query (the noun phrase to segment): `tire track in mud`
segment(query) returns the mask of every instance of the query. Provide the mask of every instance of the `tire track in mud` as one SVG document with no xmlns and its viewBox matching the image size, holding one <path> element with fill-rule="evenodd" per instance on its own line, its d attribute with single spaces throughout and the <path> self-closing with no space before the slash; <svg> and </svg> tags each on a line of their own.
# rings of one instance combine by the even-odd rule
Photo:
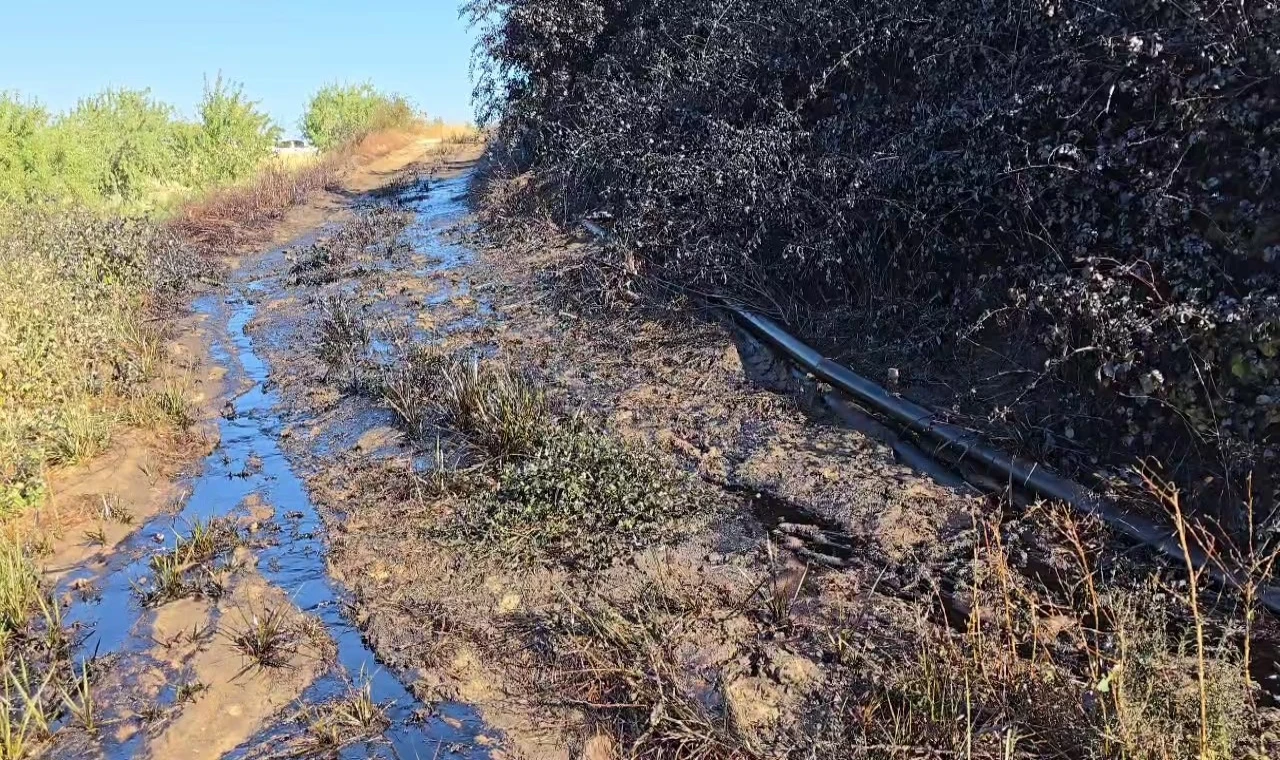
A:
<svg viewBox="0 0 1280 760">
<path fill-rule="evenodd" d="M 345 593 L 327 574 L 322 523 L 299 474 L 280 444 L 285 424 L 267 363 L 260 355 L 262 339 L 249 335 L 260 302 L 283 291 L 283 278 L 272 278 L 272 267 L 284 260 L 284 247 L 263 255 L 257 265 L 239 271 L 221 294 L 201 298 L 194 307 L 218 328 L 210 356 L 225 369 L 231 398 L 218 425 L 221 441 L 205 459 L 179 512 L 153 518 L 123 542 L 102 569 L 79 568 L 59 581 L 58 595 L 77 599 L 63 620 L 85 632 L 77 648 L 77 659 L 113 658 L 128 674 L 160 669 L 167 683 L 157 698 L 157 709 L 171 709 L 182 700 L 173 684 L 183 676 L 153 654 L 156 610 L 141 606 L 137 597 L 154 556 L 177 549 L 183 527 L 214 519 L 247 516 L 244 505 L 256 499 L 286 519 L 277 539 L 253 546 L 257 570 L 266 582 L 283 592 L 299 610 L 319 620 L 337 650 L 333 661 L 296 701 L 298 713 L 341 697 L 354 684 L 366 682 L 373 701 L 383 706 L 390 725 L 376 738 L 344 745 L 337 756 L 408 758 L 488 758 L 493 743 L 473 708 L 449 701 L 423 706 L 395 674 L 383 668 L 355 625 L 345 615 Z M 224 756 L 232 758 L 295 757 L 317 753 L 318 749 L 293 744 L 306 730 L 286 713 Z M 104 737 L 100 750 L 108 759 L 148 755 L 146 729 L 120 738 Z M 440 205 L 440 196 L 457 191 L 455 185 L 445 185 L 413 202 L 419 213 Z M 442 247 L 432 267 L 456 266 L 458 252 Z M 276 678 L 272 672 L 244 670 L 236 678 Z M 111 700 L 127 699 L 130 686 L 126 675 Z M 210 626 L 218 626 L 225 612 L 215 606 Z M 294 244 L 317 238 L 319 231 Z M 93 594 L 77 593 L 92 587 Z"/>
</svg>

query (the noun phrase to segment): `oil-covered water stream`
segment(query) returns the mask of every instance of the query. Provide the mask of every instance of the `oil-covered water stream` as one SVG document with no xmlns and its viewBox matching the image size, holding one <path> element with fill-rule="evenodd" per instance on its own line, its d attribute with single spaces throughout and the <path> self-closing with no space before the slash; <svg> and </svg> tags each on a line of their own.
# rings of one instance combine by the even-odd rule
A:
<svg viewBox="0 0 1280 760">
<path fill-rule="evenodd" d="M 344 613 L 344 591 L 327 577 L 322 522 L 293 463 L 280 444 L 285 423 L 269 379 L 269 370 L 247 328 L 256 316 L 256 304 L 272 286 L 249 270 L 230 283 L 227 291 L 201 299 L 195 306 L 214 325 L 226 327 L 211 349 L 212 360 L 227 370 L 228 388 L 238 389 L 219 422 L 220 441 L 190 484 L 189 496 L 176 515 L 157 516 L 130 536 L 102 569 L 73 572 L 61 580 L 59 594 L 76 599 L 64 619 L 87 633 L 79 645 L 79 658 L 114 656 L 132 667 L 150 658 L 155 612 L 141 607 L 135 587 L 149 576 L 149 562 L 156 553 L 173 550 L 179 535 L 195 522 L 236 515 L 251 496 L 272 509 L 282 528 L 275 540 L 254 544 L 258 570 L 266 581 L 282 590 L 297 608 L 319 620 L 336 645 L 337 657 L 328 671 L 304 691 L 302 704 L 321 704 L 367 679 L 374 700 L 384 706 L 391 726 L 375 739 L 344 747 L 341 757 L 444 758 L 488 758 L 482 722 L 469 706 L 447 702 L 425 705 L 417 701 L 395 673 L 385 670 Z M 278 715 L 275 724 L 241 745 L 228 757 L 270 757 L 298 726 Z M 451 202 L 458 188 L 444 185 L 405 205 L 421 214 L 457 213 Z M 104 741 L 106 756 L 124 758 L 144 755 L 145 730 L 121 742 Z M 445 266 L 459 255 L 432 236 L 413 241 L 415 245 L 440 245 L 436 257 Z M 269 670 L 241 673 L 240 678 L 273 678 Z M 95 589 L 92 596 L 74 593 L 88 583 Z M 161 699 L 174 700 L 171 688 Z"/>
</svg>

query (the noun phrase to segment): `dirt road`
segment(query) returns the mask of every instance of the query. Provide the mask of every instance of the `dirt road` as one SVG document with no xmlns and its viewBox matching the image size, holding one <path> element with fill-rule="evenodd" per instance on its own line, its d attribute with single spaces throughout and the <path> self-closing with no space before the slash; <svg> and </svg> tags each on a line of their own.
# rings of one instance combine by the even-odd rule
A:
<svg viewBox="0 0 1280 760">
<path fill-rule="evenodd" d="M 1133 656 L 1168 683 L 1185 683 L 1187 656 L 1171 623 L 1173 598 L 1154 595 L 1149 563 L 1063 511 L 1043 506 L 1028 511 L 940 484 L 896 461 L 892 450 L 831 412 L 820 390 L 717 315 L 627 297 L 626 274 L 594 266 L 588 241 L 535 225 L 512 231 L 484 215 L 498 187 L 476 182 L 475 151 L 446 152 L 418 143 L 390 153 L 346 177 L 345 188 L 292 213 L 263 251 L 240 255 L 226 283 L 197 299 L 179 351 L 203 409 L 203 434 L 131 446 L 59 488 L 60 519 L 116 513 L 92 547 L 64 539 L 50 564 L 82 657 L 97 657 L 102 728 L 59 731 L 55 754 L 118 757 L 403 757 L 528 758 L 873 756 L 907 736 L 995 757 L 1016 744 L 1023 752 L 1078 756 L 1119 730 L 1133 743 L 1169 741 L 1172 730 L 1149 715 L 1195 715 L 1195 689 L 1142 694 L 1094 686 Z M 1243 693 L 1223 687 L 1221 708 L 1244 716 Z M 1253 677 L 1275 679 L 1274 665 L 1259 659 Z M 1242 672 L 1229 657 L 1222 684 Z M 1111 635 L 1136 649 L 1115 655 Z M 1104 608 L 1114 631 L 1094 626 Z"/>
<path fill-rule="evenodd" d="M 54 756 L 190 758 L 303 756 L 338 751 L 357 757 L 485 757 L 483 725 L 469 708 L 438 703 L 428 708 L 411 696 L 398 673 L 382 666 L 347 615 L 344 591 L 327 576 L 322 524 L 296 468 L 280 447 L 284 426 L 267 364 L 246 329 L 285 248 L 269 248 L 263 255 L 248 252 L 233 264 L 228 281 L 195 300 L 192 316 L 179 323 L 170 351 L 200 418 L 188 433 L 157 440 L 129 435 L 90 467 L 58 473 L 49 507 L 38 517 L 53 537 L 47 572 L 66 608 L 63 620 L 75 633 L 76 655 L 97 673 L 93 696 L 101 714 L 91 731 L 69 725 L 56 733 L 49 752 Z M 277 241 L 304 241 L 351 217 L 359 197 L 408 171 L 421 171 L 441 149 L 434 141 L 417 141 L 348 172 L 341 192 L 326 194 L 293 211 L 274 232 Z"/>
</svg>

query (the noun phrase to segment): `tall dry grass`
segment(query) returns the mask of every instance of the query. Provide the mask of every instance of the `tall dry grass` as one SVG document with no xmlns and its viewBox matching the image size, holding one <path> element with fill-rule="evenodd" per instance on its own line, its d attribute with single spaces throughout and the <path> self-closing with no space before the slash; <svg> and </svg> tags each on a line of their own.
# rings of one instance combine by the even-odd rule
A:
<svg viewBox="0 0 1280 760">
<path fill-rule="evenodd" d="M 307 201 L 314 193 L 333 186 L 340 170 L 351 157 L 345 150 L 322 155 L 313 161 L 291 166 L 281 162 L 269 164 L 250 183 L 221 189 L 183 207 L 169 223 L 170 229 L 205 253 L 223 255 L 242 248 L 257 240 L 291 208 Z"/>
</svg>

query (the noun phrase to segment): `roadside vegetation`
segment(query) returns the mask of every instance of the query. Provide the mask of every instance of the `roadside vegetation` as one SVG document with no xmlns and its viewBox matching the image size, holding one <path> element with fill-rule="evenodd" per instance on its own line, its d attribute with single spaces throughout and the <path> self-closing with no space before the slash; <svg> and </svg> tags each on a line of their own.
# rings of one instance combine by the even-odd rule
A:
<svg viewBox="0 0 1280 760">
<path fill-rule="evenodd" d="M 1214 0 L 1189 13 L 1180 5 L 1143 2 L 1002 6 L 982 0 L 901 3 L 810 0 L 799 3 L 566 3 L 559 0 L 472 0 L 466 6 L 482 29 L 480 97 L 513 174 L 533 172 L 522 198 L 537 194 L 550 218 L 571 226 L 587 216 L 605 221 L 616 241 L 601 258 L 601 281 L 619 292 L 651 286 L 733 297 L 784 317 L 810 339 L 875 379 L 895 367 L 906 393 L 945 409 L 954 421 L 983 429 L 1002 444 L 1090 481 L 1100 474 L 1118 489 L 1135 484 L 1125 473 L 1138 457 L 1161 460 L 1190 502 L 1243 544 L 1249 526 L 1239 505 L 1252 497 L 1269 516 L 1277 503 L 1272 470 L 1280 412 L 1280 292 L 1277 214 L 1277 58 L 1267 42 L 1280 34 L 1277 10 Z M 1270 517 L 1249 540 L 1276 534 Z"/>
<path fill-rule="evenodd" d="M 36 206 L 0 211 L 0 515 L 43 500 L 46 467 L 80 462 L 104 450 L 116 425 L 125 422 L 189 423 L 184 405 L 168 397 L 174 382 L 164 374 L 163 332 L 147 316 L 167 304 L 191 281 L 210 274 L 210 267 L 164 228 L 150 221 L 100 215 L 88 210 Z"/>
<path fill-rule="evenodd" d="M 171 208 L 206 190 L 253 177 L 270 154 L 282 131 L 244 95 L 242 89 L 219 78 L 207 83 L 194 120 L 181 119 L 174 108 L 157 100 L 146 90 L 110 90 L 84 99 L 65 114 L 53 115 L 40 105 L 12 93 L 0 93 L 0 197 L 7 205 L 46 202 L 83 205 L 94 209 L 115 211 L 132 216 Z"/>
<path fill-rule="evenodd" d="M 44 586 L 29 550 L 6 531 L 0 538 L 0 658 L 0 756 L 15 759 L 29 756 L 56 731 L 81 731 L 93 734 L 102 729 L 90 685 L 100 667 L 96 661 L 74 661 L 72 654 L 74 631 L 63 625 L 60 606 Z"/>
</svg>

